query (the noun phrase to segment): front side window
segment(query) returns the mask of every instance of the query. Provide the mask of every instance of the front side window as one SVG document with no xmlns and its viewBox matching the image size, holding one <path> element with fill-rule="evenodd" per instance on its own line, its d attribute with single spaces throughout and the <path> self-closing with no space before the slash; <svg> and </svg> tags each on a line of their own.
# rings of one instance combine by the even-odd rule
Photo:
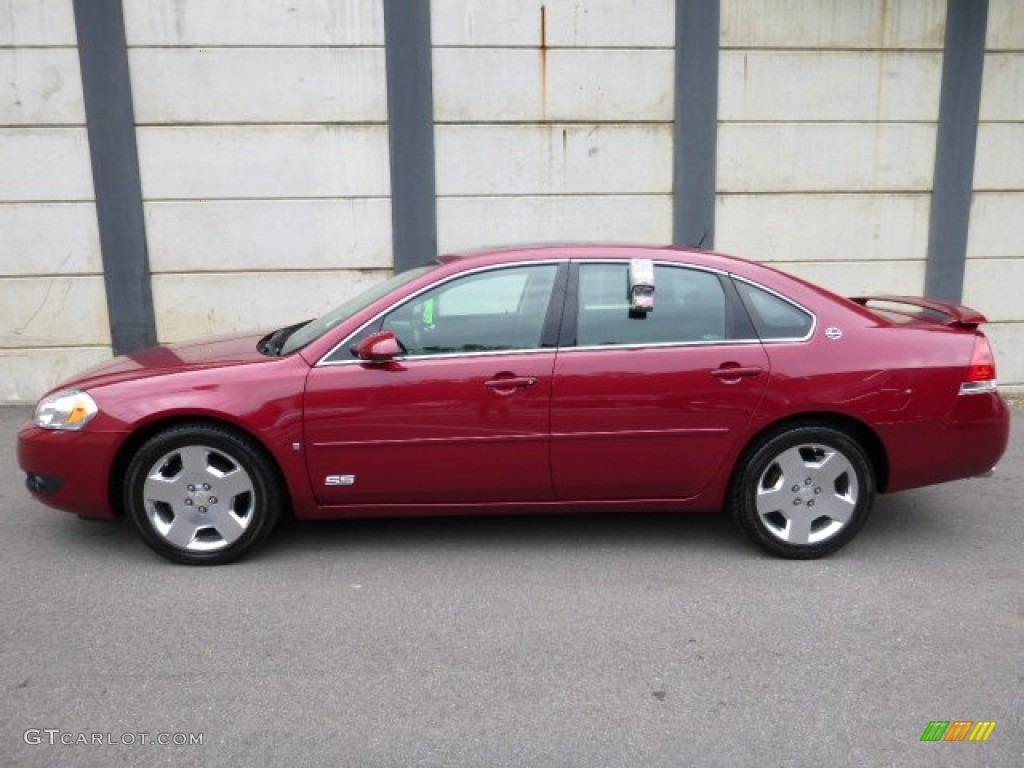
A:
<svg viewBox="0 0 1024 768">
<path fill-rule="evenodd" d="M 541 346 L 544 325 L 558 267 L 554 263 L 493 269 L 457 278 L 417 296 L 384 316 L 376 329 L 393 331 L 405 346 L 409 356 L 536 349 Z"/>
<path fill-rule="evenodd" d="M 640 345 L 663 343 L 692 343 L 721 341 L 727 338 L 726 321 L 726 299 L 721 283 L 715 274 L 693 269 L 663 265 L 655 265 L 654 311 L 646 314 L 630 313 L 628 264 L 610 264 L 582 264 L 579 271 L 579 304 L 577 328 L 577 346 Z"/>
</svg>

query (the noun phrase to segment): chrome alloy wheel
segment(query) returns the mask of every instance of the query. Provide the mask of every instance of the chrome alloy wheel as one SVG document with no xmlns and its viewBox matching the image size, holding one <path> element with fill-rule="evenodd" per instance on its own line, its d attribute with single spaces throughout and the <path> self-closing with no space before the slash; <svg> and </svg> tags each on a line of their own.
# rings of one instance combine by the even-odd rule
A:
<svg viewBox="0 0 1024 768">
<path fill-rule="evenodd" d="M 756 484 L 755 506 L 765 530 L 778 539 L 792 545 L 820 544 L 836 536 L 852 518 L 857 508 L 859 493 L 857 473 L 849 458 L 835 448 L 811 443 L 789 447 L 774 457 L 761 474 Z"/>
<path fill-rule="evenodd" d="M 202 445 L 188 445 L 169 451 L 152 464 L 145 477 L 142 490 L 142 499 L 146 515 L 154 531 L 173 547 L 190 552 L 212 552 L 228 547 L 242 536 L 253 521 L 256 497 L 253 480 L 238 460 L 225 451 Z"/>
</svg>

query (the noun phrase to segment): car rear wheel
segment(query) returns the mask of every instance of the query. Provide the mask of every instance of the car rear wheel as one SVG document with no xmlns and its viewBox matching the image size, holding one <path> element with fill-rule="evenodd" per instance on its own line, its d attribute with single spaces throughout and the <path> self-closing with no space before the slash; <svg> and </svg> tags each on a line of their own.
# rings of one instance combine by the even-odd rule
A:
<svg viewBox="0 0 1024 768">
<path fill-rule="evenodd" d="M 260 447 L 250 439 L 217 425 L 194 423 L 171 427 L 153 436 L 136 453 L 126 471 L 123 491 L 127 513 L 145 543 L 159 554 L 173 561 L 188 564 L 221 564 L 236 560 L 269 535 L 280 517 L 282 495 L 275 468 Z"/>
<path fill-rule="evenodd" d="M 742 529 L 760 546 L 775 555 L 796 559 L 810 559 L 830 554 L 848 543 L 866 522 L 874 497 L 875 483 L 872 465 L 857 442 L 842 431 L 823 425 L 802 425 L 788 427 L 764 436 L 747 452 L 734 480 L 731 502 L 733 514 Z"/>
</svg>

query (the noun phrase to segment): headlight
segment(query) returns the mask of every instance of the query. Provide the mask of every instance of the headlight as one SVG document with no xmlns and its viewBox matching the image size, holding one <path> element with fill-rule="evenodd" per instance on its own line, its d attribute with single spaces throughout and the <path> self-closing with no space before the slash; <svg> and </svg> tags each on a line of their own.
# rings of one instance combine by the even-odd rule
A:
<svg viewBox="0 0 1024 768">
<path fill-rule="evenodd" d="M 41 400 L 36 407 L 34 418 L 34 422 L 37 426 L 47 429 L 76 431 L 81 429 L 98 413 L 98 407 L 90 395 L 83 391 L 75 390 L 70 390 L 54 394 Z"/>
</svg>

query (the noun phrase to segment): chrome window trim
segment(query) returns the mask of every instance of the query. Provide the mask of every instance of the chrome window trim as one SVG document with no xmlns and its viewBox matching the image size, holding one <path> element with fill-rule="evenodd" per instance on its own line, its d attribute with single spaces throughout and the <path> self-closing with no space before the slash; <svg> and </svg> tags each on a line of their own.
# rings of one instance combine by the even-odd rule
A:
<svg viewBox="0 0 1024 768">
<path fill-rule="evenodd" d="M 811 317 L 812 323 L 810 330 L 805 336 L 763 340 L 759 338 L 680 342 L 660 342 L 644 344 L 635 343 L 522 349 L 439 354 L 435 355 L 409 355 L 393 358 L 397 362 L 407 362 L 419 360 L 438 360 L 548 353 L 568 353 L 580 351 L 597 351 L 655 349 L 762 344 L 805 343 L 812 339 L 818 325 L 817 315 L 802 304 L 754 280 L 718 268 L 654 259 L 656 265 L 700 271 L 738 280 L 777 297 Z M 481 272 L 535 265 L 559 265 L 569 262 L 582 266 L 592 264 L 629 264 L 627 259 L 575 259 L 569 258 L 519 262 L 479 267 L 451 275 L 441 281 L 425 287 L 407 297 L 400 303 L 381 311 L 350 334 L 320 359 L 313 367 L 330 367 L 350 365 L 374 365 L 364 360 L 354 359 L 329 361 L 330 357 L 366 328 L 388 313 L 432 289 L 442 286 L 455 279 Z"/>
<path fill-rule="evenodd" d="M 313 367 L 327 367 L 354 363 L 367 364 L 365 360 L 353 359 L 332 361 L 328 359 L 346 345 L 353 338 L 388 313 L 397 309 L 426 292 L 442 286 L 453 280 L 482 272 L 529 266 L 543 266 L 554 265 L 559 266 L 570 261 L 569 257 L 558 259 L 530 260 L 526 261 L 483 266 L 455 273 L 438 282 L 429 285 L 406 297 L 402 301 L 383 310 L 364 323 L 319 359 Z M 394 358 L 395 362 L 420 359 L 438 359 L 473 356 L 519 354 L 532 351 L 554 351 L 557 347 L 536 349 L 531 347 L 523 350 L 508 350 L 442 354 L 436 355 L 413 355 Z"/>
</svg>

